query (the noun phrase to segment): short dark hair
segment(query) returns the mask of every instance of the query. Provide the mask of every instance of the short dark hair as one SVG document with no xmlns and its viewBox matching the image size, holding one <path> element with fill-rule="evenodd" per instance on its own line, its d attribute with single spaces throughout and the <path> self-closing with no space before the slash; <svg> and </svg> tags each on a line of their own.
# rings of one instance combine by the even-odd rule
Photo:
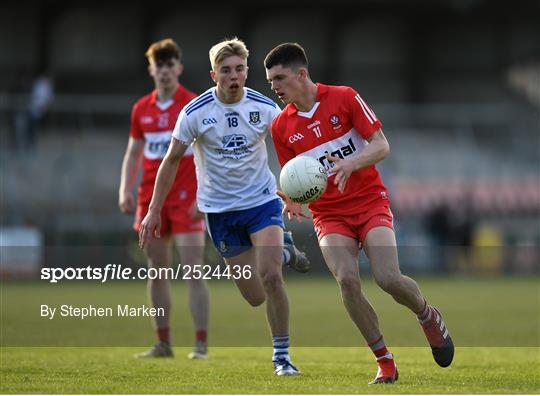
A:
<svg viewBox="0 0 540 396">
<path fill-rule="evenodd" d="M 149 47 L 145 54 L 149 62 L 159 62 L 157 61 L 165 62 L 171 59 L 175 58 L 181 63 L 182 52 L 180 48 L 174 40 L 170 38 L 167 38 L 154 43 Z"/>
<path fill-rule="evenodd" d="M 304 48 L 297 43 L 284 43 L 277 46 L 270 51 L 265 58 L 264 63 L 267 70 L 277 65 L 281 65 L 284 67 L 308 67 L 308 61 Z"/>
</svg>

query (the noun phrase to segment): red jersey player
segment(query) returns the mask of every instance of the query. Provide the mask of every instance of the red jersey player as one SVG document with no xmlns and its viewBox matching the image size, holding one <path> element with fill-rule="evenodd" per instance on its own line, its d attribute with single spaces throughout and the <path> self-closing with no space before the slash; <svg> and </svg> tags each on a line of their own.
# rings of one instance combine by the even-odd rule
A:
<svg viewBox="0 0 540 396">
<path fill-rule="evenodd" d="M 295 43 L 284 43 L 271 50 L 265 59 L 266 75 L 272 89 L 287 106 L 272 122 L 272 136 L 281 166 L 297 155 L 306 155 L 318 159 L 330 173 L 327 190 L 321 198 L 309 205 L 322 253 L 328 267 L 338 282 L 346 309 L 375 355 L 379 368 L 376 377 L 371 383 L 392 383 L 399 378 L 393 355 L 388 351 L 379 328 L 377 315 L 361 290 L 358 265 L 359 250 L 364 247 L 376 283 L 399 303 L 404 305 L 416 314 L 431 347 L 435 361 L 442 367 L 450 366 L 453 358 L 454 346 L 438 310 L 427 304 L 415 281 L 400 272 L 388 193 L 375 166 L 389 154 L 389 145 L 381 129 L 381 122 L 353 88 L 316 84 L 309 78 L 307 57 L 303 48 Z M 284 212 L 300 221 L 304 216 L 301 206 L 286 198 Z"/>
<path fill-rule="evenodd" d="M 184 69 L 181 60 L 181 50 L 173 40 L 165 39 L 151 45 L 146 53 L 149 64 L 148 70 L 155 83 L 155 90 L 138 100 L 132 109 L 130 137 L 123 162 L 119 195 L 119 205 L 122 212 L 130 215 L 135 209 L 135 203 L 132 191 L 139 169 L 142 156 L 143 174 L 139 187 L 134 228 L 138 233 L 140 224 L 146 214 L 151 200 L 154 184 L 159 166 L 168 149 L 175 123 L 182 108 L 197 95 L 178 84 L 178 79 Z M 205 236 L 204 222 L 197 214 L 195 203 L 197 187 L 193 155 L 188 153 L 182 160 L 173 185 L 168 195 L 161 214 L 162 218 L 161 238 L 152 240 L 145 250 L 149 267 L 169 267 L 171 263 L 171 242 L 179 248 L 180 264 L 193 266 L 198 265 L 202 268 Z M 159 341 L 153 348 L 137 357 L 166 357 L 174 355 L 170 344 L 169 328 L 171 304 L 169 279 L 148 279 L 149 295 L 154 308 L 163 308 L 166 315 L 154 317 L 155 327 Z M 203 279 L 188 279 L 190 309 L 196 330 L 196 345 L 189 358 L 207 358 L 206 337 L 209 307 L 208 287 Z"/>
</svg>

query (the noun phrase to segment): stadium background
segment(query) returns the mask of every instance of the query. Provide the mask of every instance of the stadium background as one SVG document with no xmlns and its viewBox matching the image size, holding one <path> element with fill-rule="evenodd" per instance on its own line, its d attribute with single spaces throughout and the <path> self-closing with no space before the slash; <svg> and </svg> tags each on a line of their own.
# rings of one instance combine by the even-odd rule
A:
<svg viewBox="0 0 540 396">
<path fill-rule="evenodd" d="M 119 213 L 116 203 L 121 161 L 128 135 L 130 109 L 135 100 L 152 88 L 143 54 L 151 41 L 172 36 L 184 50 L 185 71 L 181 82 L 198 93 L 210 86 L 208 48 L 225 37 L 238 35 L 251 49 L 248 85 L 277 100 L 266 83 L 262 60 L 269 49 L 282 41 L 298 41 L 309 53 L 311 77 L 316 81 L 354 86 L 381 118 L 393 153 L 380 167 L 391 192 L 403 268 L 413 271 L 464 271 L 506 273 L 532 273 L 538 271 L 540 193 L 539 186 L 540 29 L 537 23 L 540 14 L 538 1 L 517 1 L 509 7 L 501 3 L 478 0 L 447 1 L 364 1 L 360 3 L 337 1 L 331 9 L 308 7 L 302 3 L 271 12 L 250 2 L 238 2 L 236 8 L 187 5 L 171 2 L 128 7 L 112 2 L 3 2 L 0 14 L 0 102 L 2 195 L 1 206 L 4 237 L 10 227 L 35 227 L 44 245 L 126 245 L 135 238 L 130 231 L 132 219 Z M 26 117 L 34 77 L 45 72 L 52 79 L 55 92 L 34 146 L 25 150 Z M 299 244 L 314 244 L 313 235 L 296 231 Z M 311 225 L 291 228 L 307 232 Z M 272 169 L 278 174 L 272 149 Z M 471 252 L 458 246 L 477 247 Z"/>
<path fill-rule="evenodd" d="M 276 100 L 265 80 L 262 58 L 275 44 L 296 40 L 307 49 L 313 81 L 354 86 L 382 120 L 393 153 L 379 167 L 391 191 L 402 268 L 405 273 L 454 279 L 477 279 L 491 290 L 517 276 L 517 284 L 503 293 L 520 298 L 520 278 L 530 278 L 525 287 L 530 294 L 538 296 L 540 187 L 539 120 L 540 96 L 540 6 L 538 1 L 517 1 L 509 5 L 485 0 L 425 1 L 334 1 L 331 8 L 300 3 L 268 7 L 245 1 L 235 2 L 235 7 L 165 2 L 128 7 L 112 2 L 20 1 L 0 5 L 0 92 L 2 272 L 4 293 L 3 317 L 19 320 L 8 300 L 34 286 L 12 280 L 35 276 L 38 266 L 81 266 L 114 263 L 137 266 L 146 264 L 131 230 L 132 218 L 122 215 L 116 206 L 121 163 L 128 137 L 130 108 L 136 99 L 153 88 L 147 72 L 144 52 L 152 41 L 172 36 L 184 50 L 185 71 L 180 82 L 198 93 L 210 86 L 208 48 L 223 38 L 237 36 L 245 40 L 251 52 L 248 85 Z M 55 92 L 33 146 L 26 141 L 27 112 L 34 77 L 44 73 L 52 79 Z M 300 247 L 306 249 L 313 262 L 312 278 L 329 279 L 309 223 L 301 225 L 289 224 Z M 538 345 L 538 299 L 531 299 L 523 314 L 534 312 L 527 331 L 533 339 L 516 341 L 522 345 Z M 4 319 L 4 345 L 25 345 L 28 335 Z M 38 337 L 31 345 L 57 345 L 61 341 Z M 37 294 L 21 305 L 30 310 L 39 299 Z M 218 262 L 210 243 L 207 253 L 208 263 Z M 67 283 L 56 289 L 76 292 L 77 287 Z M 269 143 L 272 169 L 278 174 L 275 157 Z M 449 288 L 452 297 L 461 294 L 462 287 Z M 132 342 L 144 346 L 150 335 Z M 464 343 L 472 345 L 481 341 L 473 337 Z M 142 285 L 136 297 L 145 300 Z M 57 334 L 53 327 L 39 334 Z M 286 274 L 289 280 L 300 278 L 295 273 Z M 486 343 L 501 344 L 500 338 Z M 335 310 L 342 309 L 337 299 Z"/>
</svg>

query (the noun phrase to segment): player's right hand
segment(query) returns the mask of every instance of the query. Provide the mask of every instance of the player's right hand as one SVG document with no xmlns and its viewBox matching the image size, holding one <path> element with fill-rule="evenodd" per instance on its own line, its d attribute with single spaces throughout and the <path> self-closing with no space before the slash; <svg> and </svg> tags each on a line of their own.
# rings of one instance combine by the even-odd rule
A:
<svg viewBox="0 0 540 396">
<path fill-rule="evenodd" d="M 130 191 L 128 192 L 121 192 L 119 195 L 119 207 L 122 213 L 127 214 L 133 214 L 135 210 L 135 199 L 132 192 Z"/>
<path fill-rule="evenodd" d="M 141 249 L 144 249 L 148 242 L 150 238 L 154 237 L 156 238 L 160 238 L 161 220 L 160 211 L 148 211 L 147 215 L 145 216 L 140 225 L 139 234 L 139 245 Z"/>
<path fill-rule="evenodd" d="M 295 203 L 291 200 L 287 198 L 286 200 L 285 198 L 285 203 L 283 211 L 283 214 L 287 214 L 288 219 L 289 221 L 293 219 L 294 218 L 300 223 L 302 222 L 302 218 L 306 218 L 309 219 L 310 217 L 304 214 L 302 210 L 302 206 L 300 204 L 296 203 Z"/>
</svg>

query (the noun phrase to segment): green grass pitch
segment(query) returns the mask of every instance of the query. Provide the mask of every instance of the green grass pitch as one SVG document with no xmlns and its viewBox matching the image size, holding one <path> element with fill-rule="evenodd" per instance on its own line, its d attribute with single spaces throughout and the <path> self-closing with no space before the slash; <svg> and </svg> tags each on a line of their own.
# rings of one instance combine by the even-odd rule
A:
<svg viewBox="0 0 540 396">
<path fill-rule="evenodd" d="M 176 358 L 144 361 L 134 359 L 132 354 L 142 351 L 154 341 L 149 318 L 44 319 L 39 317 L 39 304 L 108 305 L 120 303 L 140 304 L 145 302 L 145 286 L 143 282 L 121 282 L 104 284 L 68 282 L 59 284 L 1 282 L 1 306 L 0 393 L 44 393 L 67 394 L 79 393 L 226 394 L 360 394 L 364 393 L 433 394 L 479 394 L 540 393 L 540 290 L 538 278 L 524 279 L 437 279 L 417 278 L 423 291 L 444 313 L 446 322 L 458 347 L 453 365 L 444 370 L 434 363 L 421 332 L 412 315 L 368 280 L 363 288 L 377 310 L 382 330 L 400 369 L 400 380 L 394 385 L 367 386 L 377 370 L 374 360 L 350 321 L 340 301 L 337 286 L 328 278 L 298 277 L 292 276 L 286 279 L 291 307 L 292 358 L 303 373 L 300 377 L 283 378 L 273 375 L 270 343 L 263 307 L 251 308 L 241 298 L 230 281 L 210 281 L 212 311 L 210 331 L 211 356 L 207 361 L 191 361 L 186 358 L 193 336 L 187 308 L 185 284 L 179 281 L 174 284 L 173 340 Z"/>
</svg>

